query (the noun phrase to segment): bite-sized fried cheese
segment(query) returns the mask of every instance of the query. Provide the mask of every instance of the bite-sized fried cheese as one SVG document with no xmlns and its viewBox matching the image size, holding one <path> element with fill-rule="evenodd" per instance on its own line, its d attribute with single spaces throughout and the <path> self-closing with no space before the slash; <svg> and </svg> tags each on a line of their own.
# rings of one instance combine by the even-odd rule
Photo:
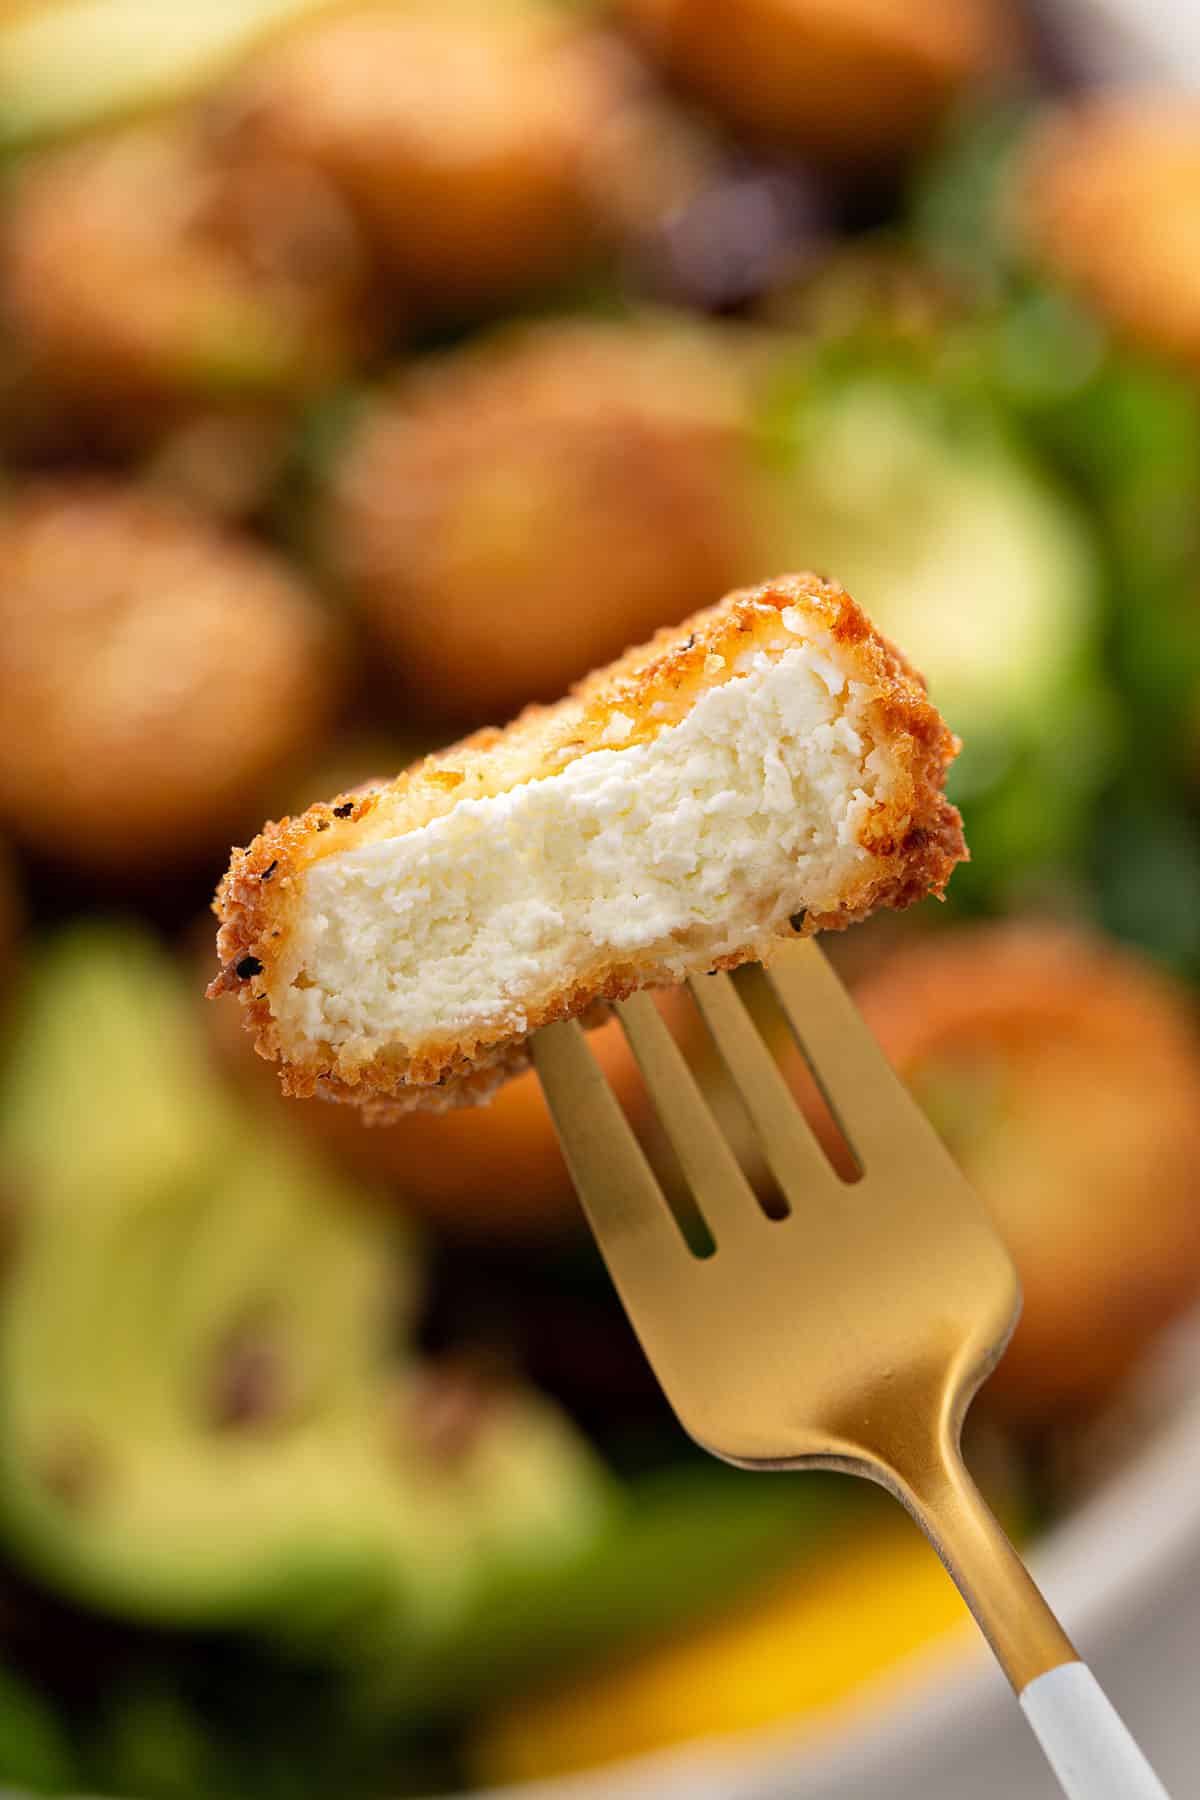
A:
<svg viewBox="0 0 1200 1800">
<path fill-rule="evenodd" d="M 1144 347 L 1200 365 L 1200 247 L 1191 224 L 1200 177 L 1200 106 L 1192 96 L 1149 90 L 1102 95 L 1055 109 L 1033 132 L 1017 163 L 1011 202 L 1013 231 L 1024 248 L 1127 338 Z"/>
<path fill-rule="evenodd" d="M 958 747 L 917 677 L 842 589 L 805 575 L 740 592 L 593 675 L 557 706 L 530 709 L 503 731 L 485 730 L 382 785 L 272 825 L 234 859 L 216 897 L 222 970 L 209 992 L 237 991 L 263 1055 L 279 1060 L 288 1092 L 415 1107 L 479 1099 L 525 1062 L 529 1032 L 653 984 L 769 956 L 778 941 L 940 893 L 964 849 L 959 816 L 943 795 L 944 774 Z"/>
</svg>

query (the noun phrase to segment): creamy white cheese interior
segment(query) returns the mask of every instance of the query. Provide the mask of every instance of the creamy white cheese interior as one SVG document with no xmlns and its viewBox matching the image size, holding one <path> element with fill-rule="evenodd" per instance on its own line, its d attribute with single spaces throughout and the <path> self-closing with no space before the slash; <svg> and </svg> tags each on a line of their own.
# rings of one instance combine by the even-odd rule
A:
<svg viewBox="0 0 1200 1800">
<path fill-rule="evenodd" d="M 795 641 L 777 655 L 752 652 L 735 677 L 704 691 L 682 721 L 633 746 L 596 749 L 555 774 L 491 797 L 469 799 L 423 827 L 330 854 L 308 870 L 290 954 L 276 973 L 270 1003 L 288 1031 L 368 1055 L 383 1042 L 410 1047 L 482 1031 L 525 1031 L 529 1011 L 551 992 L 615 964 L 658 959 L 678 974 L 768 934 L 798 909 L 832 907 L 866 854 L 858 842 L 864 813 L 889 786 L 891 758 L 866 744 L 856 728 L 871 692 L 845 678 L 828 646 Z M 609 744 L 629 730 L 616 714 L 604 737 Z"/>
</svg>

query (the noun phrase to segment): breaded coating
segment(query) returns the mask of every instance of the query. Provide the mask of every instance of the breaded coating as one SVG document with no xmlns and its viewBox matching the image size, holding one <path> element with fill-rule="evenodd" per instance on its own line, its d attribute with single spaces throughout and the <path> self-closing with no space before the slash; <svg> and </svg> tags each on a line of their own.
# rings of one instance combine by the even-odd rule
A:
<svg viewBox="0 0 1200 1800">
<path fill-rule="evenodd" d="M 835 162 L 863 164 L 907 152 L 922 141 L 969 82 L 1012 64 L 1016 50 L 1012 7 L 1003 0 L 927 0 L 907 5 L 891 0 L 739 0 L 735 19 L 726 0 L 619 0 L 619 10 L 658 61 L 732 124 Z"/>
<path fill-rule="evenodd" d="M 1056 110 L 1032 135 L 1019 161 L 1010 194 L 1013 232 L 1027 252 L 1134 343 L 1200 365 L 1200 237 L 1194 224 L 1200 180 L 1200 102 L 1176 92 L 1104 95 Z"/>
<path fill-rule="evenodd" d="M 1024 1308 L 1013 1339 L 987 1389 L 987 1402 L 1030 1421 L 1102 1401 L 1158 1331 L 1200 1295 L 1200 1043 L 1186 994 L 1134 952 L 1083 932 L 1032 921 L 969 929 L 895 952 L 855 992 L 864 1016 L 988 1205 L 1014 1256 L 1024 1289 Z"/>
<path fill-rule="evenodd" d="M 267 792 L 268 781 L 324 727 L 344 685 L 340 638 L 300 579 L 272 553 L 164 500 L 132 488 L 96 481 L 36 484 L 0 501 L 0 822 L 16 838 L 58 862 L 114 875 L 162 870 L 215 851 Z"/>
<path fill-rule="evenodd" d="M 7 325 L 37 382 L 119 438 L 135 438 L 203 402 L 304 392 L 337 375 L 352 361 L 366 337 L 368 267 L 356 226 L 340 198 L 315 170 L 277 158 L 234 158 L 195 122 L 183 118 L 131 128 L 32 157 L 16 177 L 5 222 L 0 297 Z"/>
<path fill-rule="evenodd" d="M 282 1094 L 274 1067 L 257 1056 L 238 1007 L 224 1004 L 204 1007 L 210 1043 L 229 1076 L 256 1106 L 275 1117 L 284 1130 L 304 1133 L 316 1149 L 344 1173 L 359 1177 L 399 1213 L 425 1220 L 448 1240 L 502 1243 L 543 1242 L 577 1237 L 584 1224 L 537 1075 L 528 1068 L 501 1087 L 485 1105 L 443 1110 L 411 1109 L 393 1118 L 374 1118 L 369 1108 L 323 1103 L 319 1096 L 298 1103 Z M 641 1136 L 650 1110 L 629 1046 L 614 1015 L 590 1034 L 591 1047 Z M 212 966 L 212 933 L 206 925 L 203 950 L 205 981 Z M 505 1205 L 496 1205 L 497 1181 L 503 1179 Z M 0 958 L 0 1018 L 3 1013 L 3 962 Z"/>
<path fill-rule="evenodd" d="M 595 674 L 555 707 L 530 709 L 505 730 L 481 732 L 373 791 L 347 796 L 271 826 L 233 861 L 216 897 L 222 970 L 209 992 L 236 991 L 263 1054 L 280 1062 L 287 1091 L 408 1107 L 479 1099 L 527 1061 L 527 1035 L 554 1019 L 592 1016 L 596 1004 L 700 971 L 768 957 L 777 942 L 940 892 L 964 850 L 959 817 L 942 790 L 957 745 L 911 669 L 842 589 L 805 575 L 737 593 Z"/>
<path fill-rule="evenodd" d="M 296 29 L 258 57 L 227 99 L 230 125 L 245 147 L 261 146 L 318 168 L 350 202 L 375 250 L 403 290 L 443 312 L 497 303 L 515 291 L 576 272 L 580 262 L 618 227 L 611 192 L 631 133 L 638 139 L 641 183 L 653 186 L 658 178 L 652 142 L 645 134 L 644 83 L 629 52 L 567 7 L 530 0 L 402 0 L 342 10 Z"/>
<path fill-rule="evenodd" d="M 567 320 L 528 328 L 435 360 L 379 398 L 350 442 L 333 482 L 325 522 L 325 553 L 391 664 L 406 701 L 419 711 L 471 721 L 509 715 L 531 700 L 553 700 L 573 681 L 655 631 L 716 600 L 760 567 L 757 472 L 752 467 L 744 355 L 738 334 L 645 319 L 620 324 Z"/>
</svg>

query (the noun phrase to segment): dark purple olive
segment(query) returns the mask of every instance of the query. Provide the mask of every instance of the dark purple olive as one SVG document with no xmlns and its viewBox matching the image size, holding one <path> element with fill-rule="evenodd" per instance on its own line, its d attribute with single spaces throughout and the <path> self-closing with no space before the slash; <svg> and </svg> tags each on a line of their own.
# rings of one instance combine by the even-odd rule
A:
<svg viewBox="0 0 1200 1800">
<path fill-rule="evenodd" d="M 740 312 L 821 252 L 830 232 L 832 211 L 826 187 L 805 168 L 744 164 L 732 167 L 661 222 L 642 244 L 631 271 L 635 284 L 657 299 L 719 314 Z"/>
</svg>

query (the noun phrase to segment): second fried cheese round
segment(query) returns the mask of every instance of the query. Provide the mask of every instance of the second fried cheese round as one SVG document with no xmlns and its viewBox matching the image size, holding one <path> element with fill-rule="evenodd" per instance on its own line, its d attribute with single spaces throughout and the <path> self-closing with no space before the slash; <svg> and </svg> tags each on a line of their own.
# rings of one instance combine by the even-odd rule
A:
<svg viewBox="0 0 1200 1800">
<path fill-rule="evenodd" d="M 376 252 L 403 289 L 445 310 L 493 303 L 549 277 L 569 277 L 614 224 L 608 210 L 609 153 L 641 107 L 640 84 L 632 60 L 602 33 L 546 0 L 439 0 L 345 8 L 293 31 L 255 61 L 227 98 L 231 123 L 245 143 L 297 159 L 327 176 L 355 210 Z"/>
<path fill-rule="evenodd" d="M 1133 342 L 1200 366 L 1200 230 L 1196 222 L 1195 195 L 1200 189 L 1200 104 L 1179 95 L 1136 94 L 1092 99 L 1053 114 L 1035 131 L 1018 164 L 1011 199 L 1013 229 L 1025 250 Z"/>
<path fill-rule="evenodd" d="M 834 161 L 860 163 L 905 152 L 927 135 L 964 86 L 1011 60 L 1014 36 L 1011 10 L 999 0 L 926 0 L 920 5 L 900 5 L 894 0 L 741 0 L 734 19 L 724 0 L 621 0 L 621 10 L 665 66 L 733 124 Z"/>
<path fill-rule="evenodd" d="M 12 341 L 40 384 L 109 434 L 126 441 L 202 402 L 278 397 L 307 391 L 340 374 L 365 340 L 367 267 L 355 226 L 341 200 L 315 171 L 278 157 L 236 158 L 200 127 L 182 119 L 145 123 L 31 158 L 14 182 L 0 273 L 0 291 Z"/>
<path fill-rule="evenodd" d="M 328 554 L 415 704 L 426 711 L 470 719 L 501 715 L 533 699 L 549 699 L 593 666 L 720 595 L 754 570 L 756 525 L 745 413 L 735 348 L 692 328 L 565 322 L 539 327 L 446 357 L 382 396 L 352 442 L 335 481 L 327 522 Z"/>
<path fill-rule="evenodd" d="M 985 1391 L 989 1402 L 1027 1420 L 1050 1418 L 1104 1398 L 1160 1329 L 1200 1293 L 1200 1047 L 1185 1000 L 1161 973 L 1124 948 L 1077 931 L 1031 922 L 976 928 L 901 950 L 856 991 L 864 1016 L 978 1190 L 1011 1250 L 1024 1288 L 1025 1307 L 1011 1344 Z"/>
<path fill-rule="evenodd" d="M 109 872 L 186 862 L 250 822 L 265 781 L 323 725 L 341 687 L 336 637 L 307 588 L 274 555 L 164 500 L 113 484 L 79 482 L 35 486 L 7 502 L 0 516 L 0 819 L 15 838 L 63 863 Z"/>
</svg>

